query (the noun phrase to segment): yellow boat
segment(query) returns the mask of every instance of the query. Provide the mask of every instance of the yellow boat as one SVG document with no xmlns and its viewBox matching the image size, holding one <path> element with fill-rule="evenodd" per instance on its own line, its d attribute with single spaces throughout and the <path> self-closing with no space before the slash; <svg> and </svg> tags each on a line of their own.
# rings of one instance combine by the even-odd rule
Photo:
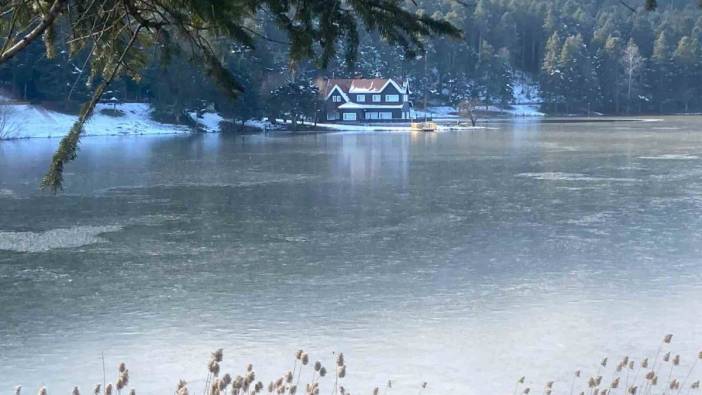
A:
<svg viewBox="0 0 702 395">
<path fill-rule="evenodd" d="M 412 122 L 411 125 L 412 130 L 426 132 L 435 132 L 438 128 L 435 122 Z"/>
</svg>

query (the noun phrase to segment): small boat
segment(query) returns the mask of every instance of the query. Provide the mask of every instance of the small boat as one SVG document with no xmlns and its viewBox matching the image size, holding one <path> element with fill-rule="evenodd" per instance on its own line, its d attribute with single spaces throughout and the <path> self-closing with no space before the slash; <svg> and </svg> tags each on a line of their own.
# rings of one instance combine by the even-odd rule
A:
<svg viewBox="0 0 702 395">
<path fill-rule="evenodd" d="M 411 125 L 412 130 L 426 132 L 435 132 L 438 128 L 435 122 L 412 122 Z"/>
</svg>

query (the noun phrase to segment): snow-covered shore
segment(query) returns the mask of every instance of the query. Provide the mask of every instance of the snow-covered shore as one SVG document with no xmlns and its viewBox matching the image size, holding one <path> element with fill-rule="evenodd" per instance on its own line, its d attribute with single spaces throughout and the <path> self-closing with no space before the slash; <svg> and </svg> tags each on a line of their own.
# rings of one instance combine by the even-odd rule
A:
<svg viewBox="0 0 702 395">
<path fill-rule="evenodd" d="M 118 104 L 102 103 L 97 105 L 95 112 L 86 124 L 84 136 L 158 135 L 191 133 L 193 129 L 188 126 L 158 122 L 151 117 L 151 106 L 147 103 L 124 103 Z M 8 101 L 0 98 L 0 118 L 3 118 L 4 130 L 1 137 L 9 139 L 44 138 L 60 138 L 66 135 L 78 117 L 76 116 L 46 109 L 42 106 Z M 318 123 L 317 127 L 326 130 L 344 132 L 401 131 L 410 131 L 409 125 L 387 124 L 352 124 Z M 202 131 L 213 133 L 220 132 L 220 122 L 228 121 L 217 113 L 189 114 Z M 452 121 L 461 119 L 451 106 L 429 108 L 429 113 L 436 120 Z M 250 120 L 245 123 L 247 127 L 264 130 L 281 129 L 280 123 L 276 126 L 265 120 Z M 511 112 L 501 109 L 495 112 L 510 113 L 516 116 L 538 116 L 542 114 L 537 111 L 521 109 Z M 419 118 L 424 117 L 424 112 L 418 110 L 412 114 Z"/>
<path fill-rule="evenodd" d="M 152 119 L 150 106 L 146 103 L 139 103 L 105 104 L 101 103 L 97 105 L 94 115 L 88 121 L 85 128 L 85 135 L 91 136 L 174 134 L 191 132 L 187 126 L 161 123 Z M 18 103 L 0 99 L 0 104 L 3 118 L 6 137 L 11 138 L 56 138 L 65 136 L 78 117 L 76 116 L 53 111 L 37 105 Z"/>
</svg>

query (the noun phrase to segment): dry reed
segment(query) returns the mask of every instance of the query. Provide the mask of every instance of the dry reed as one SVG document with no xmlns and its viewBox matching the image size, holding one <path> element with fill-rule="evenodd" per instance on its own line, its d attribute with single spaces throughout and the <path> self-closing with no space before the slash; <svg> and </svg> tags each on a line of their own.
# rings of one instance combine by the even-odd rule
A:
<svg viewBox="0 0 702 395">
<path fill-rule="evenodd" d="M 557 381 L 548 381 L 544 388 L 544 395 L 563 393 L 586 395 L 617 395 L 621 394 L 638 395 L 688 395 L 700 389 L 700 379 L 690 383 L 690 379 L 695 375 L 698 361 L 702 359 L 702 352 L 698 352 L 683 376 L 678 377 L 683 363 L 682 357 L 671 350 L 673 335 L 669 334 L 664 336 L 653 358 L 643 357 L 637 362 L 629 356 L 624 356 L 615 366 L 610 366 L 608 356 L 602 359 L 593 374 L 583 381 L 579 380 L 583 371 L 577 370 L 567 385 L 569 392 Z M 517 382 L 514 391 L 515 395 L 520 392 L 527 395 L 530 391 L 530 387 L 526 386 L 526 377 L 521 377 Z"/>
<path fill-rule="evenodd" d="M 566 384 L 556 380 L 545 381 L 543 391 L 545 395 L 567 394 L 596 395 L 688 395 L 701 389 L 701 382 L 696 377 L 696 368 L 702 358 L 702 352 L 696 353 L 694 358 L 689 361 L 689 368 L 682 367 L 687 360 L 671 351 L 672 335 L 665 335 L 653 358 L 643 357 L 637 360 L 625 355 L 618 363 L 611 362 L 609 357 L 602 358 L 591 375 L 583 374 L 583 370 L 576 370 Z M 211 354 L 207 366 L 203 395 L 259 395 L 267 391 L 269 395 L 296 395 L 304 390 L 304 395 L 320 395 L 320 381 L 326 377 L 327 369 L 321 361 L 317 359 L 311 366 L 309 354 L 300 349 L 295 353 L 292 369 L 288 370 L 265 386 L 262 381 L 258 380 L 252 364 L 246 364 L 243 373 L 235 376 L 228 373 L 221 375 L 221 363 L 224 357 L 222 348 Z M 334 353 L 332 358 L 334 368 L 333 387 L 331 395 L 351 395 L 350 391 L 341 382 L 347 375 L 346 359 L 343 353 Z M 117 370 L 117 379 L 114 384 L 106 383 L 103 395 L 113 395 L 113 391 L 119 393 L 128 387 L 130 382 L 129 371 L 125 363 L 119 363 Z M 529 394 L 539 387 L 527 382 L 526 377 L 522 376 L 516 381 L 513 394 Z M 174 392 L 175 395 L 189 395 L 188 383 L 180 379 Z M 300 386 L 300 378 L 303 374 L 303 370 L 307 370 L 306 377 L 311 377 L 311 381 Z M 384 387 L 384 395 L 394 386 L 389 379 Z M 422 382 L 418 389 L 420 394 L 428 388 L 428 382 Z M 96 384 L 93 395 L 101 395 L 101 385 Z M 380 387 L 374 386 L 370 392 L 374 395 L 380 395 Z M 42 386 L 37 395 L 47 395 L 47 388 Z M 16 386 L 14 395 L 21 395 L 22 386 Z M 80 395 L 79 387 L 74 387 L 72 395 Z M 135 389 L 129 389 L 129 395 L 136 395 Z"/>
</svg>

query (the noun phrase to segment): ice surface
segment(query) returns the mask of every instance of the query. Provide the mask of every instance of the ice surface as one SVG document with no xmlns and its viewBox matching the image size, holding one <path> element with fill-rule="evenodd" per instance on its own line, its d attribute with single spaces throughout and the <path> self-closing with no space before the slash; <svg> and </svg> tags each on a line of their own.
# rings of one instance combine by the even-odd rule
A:
<svg viewBox="0 0 702 395">
<path fill-rule="evenodd" d="M 0 250 L 20 252 L 42 252 L 60 248 L 73 248 L 101 242 L 105 240 L 98 236 L 104 233 L 120 231 L 122 228 L 118 226 L 77 226 L 70 228 L 64 228 L 54 229 L 42 232 L 0 232 Z"/>
</svg>

